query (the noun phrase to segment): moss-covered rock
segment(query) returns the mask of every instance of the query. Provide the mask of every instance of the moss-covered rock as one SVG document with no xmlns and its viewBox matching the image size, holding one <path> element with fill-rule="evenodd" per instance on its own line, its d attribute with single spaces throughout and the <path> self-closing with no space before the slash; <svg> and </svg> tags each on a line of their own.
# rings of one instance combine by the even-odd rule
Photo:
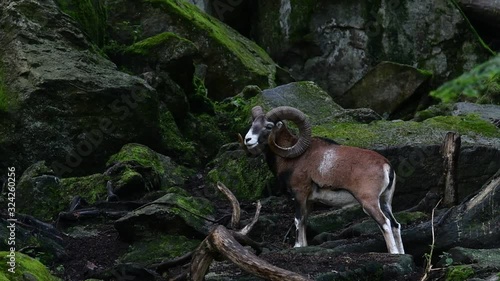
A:
<svg viewBox="0 0 500 281">
<path fill-rule="evenodd" d="M 182 166 L 178 165 L 170 158 L 154 151 L 148 147 L 140 144 L 132 143 L 123 146 L 119 152 L 111 156 L 107 162 L 108 173 L 114 176 L 116 188 L 129 188 L 125 186 L 133 187 L 142 184 L 143 191 L 150 191 L 155 189 L 166 188 L 174 186 L 182 186 L 189 175 L 191 175 L 192 171 Z"/>
<path fill-rule="evenodd" d="M 170 111 L 163 111 L 160 116 L 160 127 L 162 139 L 163 146 L 167 153 L 173 157 L 182 164 L 186 163 L 189 164 L 196 165 L 200 164 L 200 160 L 196 151 L 195 142 L 189 140 L 182 134 L 177 125 Z"/>
<path fill-rule="evenodd" d="M 106 12 L 105 1 L 101 0 L 56 0 L 56 2 L 62 10 L 80 24 L 82 30 L 90 37 L 94 44 L 100 47 L 104 45 L 106 26 L 106 20 L 107 16 Z"/>
<path fill-rule="evenodd" d="M 138 263 L 145 266 L 165 260 L 173 259 L 193 250 L 200 244 L 201 240 L 191 239 L 178 235 L 161 235 L 159 236 L 151 237 L 137 242 L 131 245 L 127 253 L 120 257 L 120 262 L 129 262 Z"/>
<path fill-rule="evenodd" d="M 117 0 L 108 2 L 108 22 L 111 27 L 110 38 L 119 44 L 127 46 L 145 40 L 157 43 L 158 40 L 146 39 L 155 36 L 165 36 L 166 32 L 171 32 L 194 43 L 198 49 L 203 50 L 198 61 L 208 66 L 205 80 L 209 97 L 217 100 L 234 95 L 243 89 L 247 84 L 254 84 L 267 88 L 274 85 L 276 68 L 274 63 L 266 53 L 258 45 L 242 36 L 231 28 L 212 17 L 202 12 L 195 6 L 185 1 L 165 0 L 145 0 L 141 1 Z M 123 28 L 119 30 L 119 24 L 124 22 L 128 22 L 129 26 L 135 26 L 128 34 Z"/>
<path fill-rule="evenodd" d="M 264 192 L 272 183 L 274 178 L 269 169 L 263 157 L 249 158 L 242 149 L 236 144 L 232 144 L 223 148 L 221 153 L 208 165 L 211 169 L 208 173 L 208 179 L 214 187 L 219 181 L 225 184 L 235 195 L 240 200 L 246 200 L 253 201 L 262 197 Z"/>
<path fill-rule="evenodd" d="M 500 55 L 498 55 L 485 62 L 475 67 L 471 70 L 454 79 L 443 84 L 436 90 L 431 92 L 430 95 L 437 98 L 446 103 L 461 101 L 466 101 L 482 103 L 500 104 Z"/>
<path fill-rule="evenodd" d="M 15 245 L 17 249 L 25 249 L 23 252 L 35 258 L 44 264 L 48 265 L 52 264 L 66 254 L 62 241 L 54 236 L 52 233 L 39 232 L 33 231 L 32 226 L 26 226 L 21 224 L 17 224 L 16 227 Z M 7 226 L 11 223 L 6 220 L 0 218 L 0 249 L 10 249 L 11 245 L 8 244 L 10 234 Z"/>
<path fill-rule="evenodd" d="M 407 145 L 416 143 L 421 144 L 440 144 L 447 131 L 455 131 L 467 137 L 462 138 L 464 143 L 474 144 L 480 142 L 493 144 L 499 147 L 500 130 L 493 124 L 482 119 L 475 115 L 468 115 L 466 116 L 439 116 L 428 119 L 422 122 L 406 121 L 376 121 L 369 124 L 351 123 L 341 123 L 331 122 L 322 124 L 313 128 L 313 134 L 319 136 L 330 138 L 347 145 L 376 148 L 376 147 L 399 146 Z"/>
<path fill-rule="evenodd" d="M 235 132 L 223 132 L 219 125 L 219 117 L 204 113 L 199 114 L 189 114 L 183 123 L 183 133 L 188 138 L 196 141 L 196 154 L 201 163 L 207 163 L 209 159 L 213 158 L 217 153 L 219 151 L 220 147 L 236 138 Z"/>
<path fill-rule="evenodd" d="M 474 275 L 475 272 L 471 265 L 460 265 L 458 266 L 453 266 L 448 268 L 446 274 L 446 281 L 463 281 L 467 280 Z"/>
<path fill-rule="evenodd" d="M 41 263 L 41 262 L 22 253 L 14 252 L 15 256 L 15 268 L 14 273 L 8 271 L 10 267 L 9 263 L 11 260 L 10 256 L 11 252 L 0 251 L 0 280 L 4 281 L 24 281 L 28 280 L 59 281 L 60 279 L 52 275 L 47 267 Z"/>
<path fill-rule="evenodd" d="M 202 239 L 208 233 L 208 229 L 212 222 L 215 209 L 213 205 L 205 198 L 194 197 L 181 195 L 177 193 L 168 193 L 162 197 L 144 206 L 129 213 L 115 222 L 115 227 L 123 238 L 130 241 L 134 241 L 139 238 L 148 238 L 156 236 L 160 233 L 172 235 L 183 235 L 190 239 Z"/>
<path fill-rule="evenodd" d="M 87 176 L 81 177 L 65 178 L 61 179 L 61 183 L 63 195 L 66 199 L 71 198 L 71 196 L 80 195 L 88 204 L 93 204 L 101 200 L 105 200 L 107 195 L 106 188 L 106 184 L 110 177 L 102 174 L 95 174 Z"/>
<path fill-rule="evenodd" d="M 39 219 L 49 221 L 56 218 L 58 213 L 67 209 L 71 201 L 75 196 L 79 196 L 90 204 L 92 204 L 99 200 L 104 200 L 106 197 L 106 181 L 110 178 L 101 174 L 96 174 L 82 177 L 66 178 L 60 179 L 54 175 L 50 168 L 46 167 L 44 162 L 38 162 L 26 170 L 21 177 L 17 186 L 18 200 L 16 201 L 19 212 L 32 215 Z"/>
<path fill-rule="evenodd" d="M 13 111 L 3 115 L 0 124 L 0 150 L 5 160 L 0 163 L 2 170 L 8 162 L 21 171 L 37 161 L 45 159 L 59 177 L 66 177 L 86 175 L 102 171 L 106 159 L 126 143 L 139 142 L 153 146 L 159 144 L 158 98 L 154 89 L 142 79 L 117 70 L 117 66 L 93 50 L 95 45 L 81 29 L 82 25 L 64 14 L 54 1 L 39 1 L 23 0 L 3 4 L 0 38 L 0 63 L 4 70 L 1 76 L 8 89 L 8 100 L 16 103 L 15 107 L 8 107 Z M 103 3 L 101 0 L 69 1 L 68 6 L 78 10 L 79 5 L 91 5 Z M 88 23 L 98 25 L 97 21 L 89 17 Z M 20 79 L 20 73 L 24 73 L 26 78 Z M 23 145 L 19 145 L 19 140 L 23 140 Z"/>
<path fill-rule="evenodd" d="M 500 270 L 500 249 L 476 249 L 460 247 L 455 247 L 450 249 L 444 254 L 443 253 L 442 259 L 438 262 L 438 266 L 455 265 L 469 265 L 473 266 L 476 270 L 481 272 L 490 271 L 496 271 Z"/>
</svg>

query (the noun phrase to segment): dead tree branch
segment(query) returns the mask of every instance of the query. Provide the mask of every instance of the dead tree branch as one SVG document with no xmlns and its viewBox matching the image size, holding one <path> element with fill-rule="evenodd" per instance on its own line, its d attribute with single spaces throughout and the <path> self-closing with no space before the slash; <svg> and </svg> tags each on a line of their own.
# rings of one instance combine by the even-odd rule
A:
<svg viewBox="0 0 500 281">
<path fill-rule="evenodd" d="M 261 207 L 260 201 L 258 202 L 256 212 L 251 222 L 241 230 L 237 231 L 231 231 L 220 225 L 214 228 L 198 247 L 193 254 L 190 266 L 189 280 L 195 281 L 199 281 L 203 280 L 212 261 L 217 257 L 222 256 L 235 264 L 247 272 L 264 279 L 271 280 L 282 280 L 301 281 L 310 280 L 298 274 L 272 265 L 266 261 L 261 259 L 256 255 L 241 245 L 238 241 L 243 241 L 248 244 L 254 245 L 258 244 L 246 236 L 258 220 Z M 231 226 L 235 226 L 239 225 L 240 215 L 240 210 L 239 203 L 236 198 L 229 189 L 219 182 L 217 186 L 227 197 L 233 207 L 233 215 L 231 221 Z"/>
</svg>

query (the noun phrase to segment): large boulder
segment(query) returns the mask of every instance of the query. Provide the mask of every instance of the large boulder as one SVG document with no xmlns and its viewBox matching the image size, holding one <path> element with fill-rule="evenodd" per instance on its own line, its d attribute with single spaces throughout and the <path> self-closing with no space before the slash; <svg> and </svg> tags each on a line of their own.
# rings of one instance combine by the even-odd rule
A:
<svg viewBox="0 0 500 281">
<path fill-rule="evenodd" d="M 204 13 L 195 6 L 185 1 L 158 0 L 150 1 L 115 0 L 107 2 L 108 23 L 111 28 L 109 38 L 116 46 L 132 46 L 124 51 L 129 52 L 135 52 L 135 56 L 140 55 L 137 51 L 137 47 L 146 45 L 158 51 L 149 54 L 145 52 L 141 54 L 147 62 L 152 60 L 148 56 L 157 57 L 158 53 L 167 54 L 166 58 L 175 55 L 180 52 L 169 53 L 172 44 L 178 44 L 174 37 L 167 38 L 166 34 L 173 34 L 182 40 L 188 48 L 181 52 L 186 57 L 190 54 L 196 53 L 195 62 L 206 65 L 206 72 L 203 77 L 210 98 L 219 99 L 234 95 L 243 89 L 247 84 L 255 84 L 266 89 L 275 85 L 276 66 L 270 58 L 258 45 L 244 37 L 231 28 L 214 18 Z M 173 74 L 179 69 L 167 69 Z M 169 65 L 157 64 L 161 68 Z M 185 64 L 180 66 L 185 68 L 190 66 Z M 202 50 L 198 54 L 195 50 Z M 190 69 L 192 74 L 194 69 Z"/>
<path fill-rule="evenodd" d="M 146 146 L 134 143 L 124 145 L 119 152 L 111 156 L 107 163 L 106 175 L 112 178 L 112 184 L 114 193 L 122 199 L 137 199 L 149 192 L 161 189 L 167 189 L 173 187 L 181 187 L 192 173 L 192 171 L 175 163 L 171 158 L 158 153 Z"/>
<path fill-rule="evenodd" d="M 382 115 L 389 115 L 397 110 L 414 95 L 417 94 L 417 90 L 431 77 L 431 73 L 419 70 L 410 66 L 387 62 L 381 62 L 373 68 L 361 79 L 357 82 L 337 100 L 346 108 L 370 108 Z"/>
<path fill-rule="evenodd" d="M 24 0 L 22 1 L 3 1 L 0 5 L 0 43 L 3 47 L 0 52 L 1 83 L 0 100 L 2 104 L 0 128 L 0 152 L 3 156 L 0 166 L 15 165 L 20 170 L 24 170 L 31 164 L 39 160 L 45 160 L 58 176 L 66 176 L 96 172 L 104 167 L 103 160 L 126 143 L 139 142 L 157 147 L 160 139 L 159 134 L 158 109 L 156 92 L 144 80 L 117 70 L 115 65 L 98 54 L 95 47 L 79 29 L 77 24 L 62 12 L 53 1 L 43 1 Z"/>
<path fill-rule="evenodd" d="M 121 238 L 128 241 L 136 241 L 140 239 L 155 237 L 159 234 L 178 235 L 182 235 L 191 239 L 202 239 L 208 232 L 209 228 L 214 220 L 214 206 L 207 199 L 199 197 L 192 197 L 188 194 L 183 192 L 169 192 L 164 196 L 129 213 L 116 221 L 115 226 L 119 233 Z"/>
<path fill-rule="evenodd" d="M 329 1 L 325 0 L 309 1 L 287 0 L 289 1 L 258 1 L 254 6 L 255 13 L 252 33 L 255 37 L 256 42 L 269 52 L 276 62 L 286 67 L 297 80 L 313 80 L 334 97 L 342 95 L 375 66 L 382 61 L 390 61 L 427 70 L 433 73 L 436 85 L 459 75 L 485 59 L 491 54 L 483 46 L 471 29 L 467 21 L 453 3 L 448 1 L 371 1 Z"/>
<path fill-rule="evenodd" d="M 42 161 L 40 161 L 27 168 L 20 178 L 17 187 L 17 193 L 18 197 L 16 206 L 18 211 L 22 213 L 31 215 L 41 220 L 48 221 L 52 221 L 56 219 L 59 212 L 69 209 L 70 204 L 74 197 L 79 196 L 88 203 L 92 204 L 100 200 L 105 200 L 107 195 L 106 188 L 106 183 L 109 177 L 101 174 L 95 174 L 83 177 L 67 178 L 61 179 L 55 175 L 53 171 Z"/>
</svg>

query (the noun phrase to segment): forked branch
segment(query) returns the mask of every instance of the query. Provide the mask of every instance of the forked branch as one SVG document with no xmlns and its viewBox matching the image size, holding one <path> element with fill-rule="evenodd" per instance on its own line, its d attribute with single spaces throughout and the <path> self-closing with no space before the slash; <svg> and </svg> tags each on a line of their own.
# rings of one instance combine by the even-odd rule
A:
<svg viewBox="0 0 500 281">
<path fill-rule="evenodd" d="M 239 231 L 231 231 L 220 225 L 215 227 L 196 249 L 191 260 L 190 269 L 189 280 L 196 281 L 202 281 L 212 261 L 217 257 L 221 255 L 232 262 L 245 271 L 261 278 L 268 280 L 280 280 L 303 281 L 310 280 L 298 274 L 278 267 L 277 267 L 258 257 L 253 253 L 241 245 L 238 241 L 243 241 L 248 244 L 259 245 L 246 236 L 258 220 L 261 207 L 260 201 L 258 202 L 255 216 L 249 224 Z M 233 210 L 232 214 L 231 225 L 235 226 L 239 225 L 240 215 L 240 207 L 236 198 L 229 189 L 219 182 L 217 186 L 226 196 L 231 203 Z"/>
</svg>

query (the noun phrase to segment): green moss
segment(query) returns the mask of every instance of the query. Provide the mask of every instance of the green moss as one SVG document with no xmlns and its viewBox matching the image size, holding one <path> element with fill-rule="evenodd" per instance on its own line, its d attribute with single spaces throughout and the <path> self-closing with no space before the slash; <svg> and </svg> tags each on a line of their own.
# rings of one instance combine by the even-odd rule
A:
<svg viewBox="0 0 500 281">
<path fill-rule="evenodd" d="M 72 199 L 76 196 L 80 196 L 89 203 L 92 204 L 99 200 L 104 200 L 106 197 L 106 183 L 109 178 L 101 174 L 95 174 L 90 176 L 69 178 L 64 178 L 57 182 L 52 178 L 44 177 L 43 176 L 37 179 L 35 184 L 32 179 L 20 182 L 19 189 L 19 193 L 23 195 L 24 200 L 23 204 L 19 204 L 19 211 L 32 215 L 41 220 L 50 221 L 56 217 L 58 213 L 67 209 Z"/>
<path fill-rule="evenodd" d="M 180 195 L 176 193 L 170 193 L 153 202 L 161 204 L 167 204 L 171 206 L 167 209 L 169 213 L 174 214 L 180 217 L 189 225 L 195 229 L 202 231 L 206 226 L 207 220 L 206 222 L 205 218 L 212 218 L 214 214 L 215 209 L 211 202 L 206 198 L 186 196 Z"/>
<path fill-rule="evenodd" d="M 123 162 L 135 162 L 144 167 L 148 167 L 152 168 L 160 175 L 164 173 L 165 171 L 160 159 L 157 153 L 146 146 L 139 144 L 134 143 L 130 143 L 123 146 L 121 150 L 118 153 L 111 156 L 107 163 L 107 166 L 110 166 L 116 163 Z"/>
<path fill-rule="evenodd" d="M 201 243 L 197 240 L 191 240 L 183 236 L 162 235 L 162 236 L 147 239 L 133 244 L 125 255 L 120 258 L 120 262 L 136 262 L 144 265 L 148 265 L 153 263 L 175 258 L 193 250 Z"/>
<path fill-rule="evenodd" d="M 73 196 L 79 195 L 84 199 L 90 204 L 92 204 L 100 200 L 104 200 L 107 194 L 106 187 L 107 182 L 110 178 L 101 174 L 88 175 L 90 176 L 81 177 L 65 178 L 61 179 L 62 190 L 61 191 L 62 196 L 66 200 L 62 200 L 66 206 L 68 205 Z"/>
<path fill-rule="evenodd" d="M 16 264 L 15 273 L 8 272 L 9 264 L 8 266 L 9 259 L 7 256 L 9 252 L 2 251 L 0 254 L 0 280 L 19 281 L 29 280 L 52 281 L 56 281 L 60 280 L 60 279 L 52 275 L 48 269 L 42 263 L 37 260 L 26 255 L 18 252 L 15 253 L 15 258 Z"/>
<path fill-rule="evenodd" d="M 460 265 L 458 266 L 453 266 L 448 268 L 446 275 L 446 281 L 459 281 L 466 280 L 470 277 L 474 275 L 474 271 L 472 267 L 473 266 L 465 265 Z"/>
<path fill-rule="evenodd" d="M 127 53 L 143 55 L 148 55 L 152 51 L 166 42 L 173 40 L 179 41 L 182 43 L 189 44 L 194 46 L 194 43 L 188 40 L 173 33 L 169 32 L 164 32 L 135 43 L 124 49 L 124 52 Z"/>
<path fill-rule="evenodd" d="M 187 119 L 184 122 L 184 130 L 183 132 L 186 137 L 193 140 L 197 143 L 197 149 L 198 159 L 205 163 L 209 159 L 216 155 L 222 145 L 236 139 L 234 135 L 230 138 L 227 133 L 223 132 L 219 126 L 219 122 L 218 117 L 203 113 L 194 115 L 189 114 Z M 229 133 L 234 134 L 234 131 Z"/>
<path fill-rule="evenodd" d="M 446 83 L 441 86 L 436 90 L 431 92 L 430 95 L 441 100 L 443 102 L 448 103 L 460 101 L 467 101 L 481 103 L 489 103 L 500 104 L 500 56 L 499 54 L 486 62 L 477 66 L 470 71 L 461 75 L 457 78 Z"/>
<path fill-rule="evenodd" d="M 121 174 L 116 185 L 117 187 L 130 186 L 137 187 L 137 185 L 143 182 L 143 177 L 141 174 L 127 166 Z M 147 188 L 150 185 L 146 185 Z"/>
<path fill-rule="evenodd" d="M 102 47 L 104 44 L 106 27 L 107 17 L 105 2 L 104 0 L 55 0 L 61 9 L 77 22 L 80 24 L 82 29 L 97 46 Z"/>
<path fill-rule="evenodd" d="M 495 125 L 491 123 L 486 121 L 478 116 L 473 114 L 470 114 L 465 116 L 438 116 L 424 121 L 424 124 L 428 124 L 440 129 L 455 131 L 461 134 L 476 133 L 488 137 L 500 137 L 500 131 Z"/>
<path fill-rule="evenodd" d="M 474 115 L 467 115 L 465 116 L 440 116 L 428 119 L 422 122 L 406 121 L 388 122 L 390 121 L 376 121 L 369 124 L 349 123 L 328 123 L 313 127 L 313 135 L 325 137 L 335 140 L 343 144 L 362 147 L 387 146 L 403 145 L 416 142 L 424 144 L 429 144 L 440 143 L 444 135 L 447 131 L 455 131 L 463 135 L 467 135 L 471 137 L 487 137 L 496 138 L 500 137 L 500 130 L 490 123 Z"/>
<path fill-rule="evenodd" d="M 185 1 L 165 0 L 146 0 L 146 1 L 160 6 L 171 13 L 175 13 L 183 20 L 188 21 L 186 26 L 193 26 L 199 28 L 201 32 L 206 32 L 207 35 L 236 55 L 244 66 L 255 73 L 266 76 L 270 73 L 274 73 L 274 64 L 268 54 L 255 43 L 241 36 L 236 32 L 214 18 L 203 13 L 195 6 Z M 256 60 L 256 54 L 260 59 Z"/>
<path fill-rule="evenodd" d="M 175 194 L 175 196 L 167 196 L 166 200 L 171 204 L 179 207 L 182 213 L 185 211 L 189 212 L 189 213 L 201 218 L 208 217 L 214 214 L 215 210 L 213 205 L 207 199 L 199 197 L 183 196 L 178 195 L 180 194 Z"/>
<path fill-rule="evenodd" d="M 219 157 L 213 162 L 210 165 L 216 166 L 208 174 L 208 180 L 215 185 L 219 181 L 225 184 L 235 195 L 240 200 L 245 200 L 252 201 L 261 198 L 266 186 L 273 178 L 273 177 L 266 164 L 262 158 L 247 158 L 242 151 L 229 151 Z"/>
</svg>

